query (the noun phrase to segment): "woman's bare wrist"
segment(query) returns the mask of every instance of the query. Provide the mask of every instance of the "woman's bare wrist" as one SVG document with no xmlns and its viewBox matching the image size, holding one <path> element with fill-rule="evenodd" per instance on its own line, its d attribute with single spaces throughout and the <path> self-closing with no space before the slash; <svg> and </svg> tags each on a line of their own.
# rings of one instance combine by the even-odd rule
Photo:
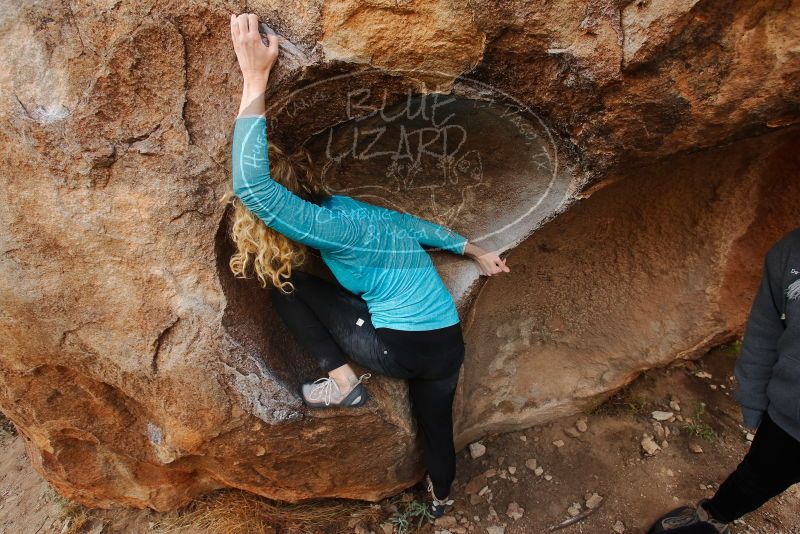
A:
<svg viewBox="0 0 800 534">
<path fill-rule="evenodd" d="M 464 256 L 476 257 L 481 255 L 486 252 L 479 247 L 468 241 L 464 249 Z"/>
<path fill-rule="evenodd" d="M 267 85 L 269 76 L 269 72 L 264 73 L 248 73 L 243 75 L 244 86 L 249 88 L 265 90 Z"/>
<path fill-rule="evenodd" d="M 239 110 L 238 116 L 252 116 L 263 115 L 265 112 L 265 96 L 269 72 L 262 74 L 249 74 L 244 77 L 242 93 L 242 98 Z"/>
</svg>

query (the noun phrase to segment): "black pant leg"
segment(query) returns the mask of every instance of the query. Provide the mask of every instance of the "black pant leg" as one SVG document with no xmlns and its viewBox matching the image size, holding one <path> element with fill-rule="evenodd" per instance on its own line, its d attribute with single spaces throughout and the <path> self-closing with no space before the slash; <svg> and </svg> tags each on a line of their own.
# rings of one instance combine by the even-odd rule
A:
<svg viewBox="0 0 800 534">
<path fill-rule="evenodd" d="M 756 509 L 794 484 L 800 482 L 800 443 L 780 428 L 769 416 L 765 414 L 747 454 L 734 472 L 726 479 L 706 506 L 707 510 L 719 521 L 729 523 Z"/>
<path fill-rule="evenodd" d="M 273 287 L 271 291 L 272 305 L 294 338 L 316 362 L 320 369 L 326 373 L 347 363 L 345 355 L 324 324 L 307 303 L 294 292 L 287 294 Z"/>
<path fill-rule="evenodd" d="M 424 460 L 437 498 L 443 499 L 449 496 L 452 483 L 455 477 L 456 461 L 453 439 L 453 425 L 452 410 L 459 371 L 447 377 L 435 380 L 415 379 L 409 380 L 409 394 L 413 412 L 417 421 L 418 430 L 422 440 Z"/>
<path fill-rule="evenodd" d="M 414 336 L 423 341 L 419 345 L 410 340 L 407 344 L 415 349 L 408 359 L 416 370 L 416 376 L 409 381 L 409 392 L 411 404 L 422 440 L 424 460 L 433 486 L 435 497 L 442 499 L 448 498 L 456 470 L 456 459 L 453 438 L 453 404 L 461 366 L 464 360 L 465 348 L 460 324 Z"/>
<path fill-rule="evenodd" d="M 285 298 L 279 291 L 273 292 L 276 302 L 282 302 L 275 307 L 284 319 L 284 315 L 289 318 L 287 325 L 307 350 L 317 352 L 313 356 L 318 362 L 323 360 L 331 365 L 341 364 L 335 355 L 337 349 L 343 360 L 347 356 L 359 365 L 377 373 L 398 378 L 408 378 L 408 373 L 394 362 L 376 332 L 366 302 L 338 284 L 301 271 L 295 271 L 290 279 L 295 288 L 291 298 Z M 292 313 L 281 313 L 280 306 L 285 308 L 292 307 Z M 312 321 L 308 311 L 317 319 Z M 321 333 L 319 329 L 324 329 L 327 336 Z M 305 304 L 304 310 L 297 302 Z"/>
</svg>

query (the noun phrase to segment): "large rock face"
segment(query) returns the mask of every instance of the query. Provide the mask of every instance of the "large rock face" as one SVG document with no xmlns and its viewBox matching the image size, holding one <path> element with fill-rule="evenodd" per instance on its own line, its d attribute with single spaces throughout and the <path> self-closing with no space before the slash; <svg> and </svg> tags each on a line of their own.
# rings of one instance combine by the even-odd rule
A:
<svg viewBox="0 0 800 534">
<path fill-rule="evenodd" d="M 779 235 L 800 224 L 799 194 L 800 13 L 787 1 L 646 1 L 464 2 L 425 0 L 402 2 L 283 2 L 261 0 L 246 5 L 287 38 L 269 93 L 271 139 L 291 149 L 306 145 L 331 184 L 354 195 L 440 220 L 498 250 L 510 250 L 511 274 L 484 282 L 463 258 L 436 258 L 460 305 L 469 345 L 456 406 L 459 446 L 488 432 L 536 424 L 592 405 L 649 367 L 692 356 L 741 332 L 765 250 Z M 369 382 L 375 400 L 357 411 L 306 411 L 295 392 L 299 382 L 317 374 L 277 320 L 258 284 L 231 276 L 225 210 L 217 200 L 228 186 L 230 137 L 241 80 L 229 42 L 228 12 L 244 9 L 235 3 L 163 2 L 42 2 L 6 5 L 0 23 L 3 194 L 0 406 L 25 436 L 34 466 L 62 493 L 91 506 L 121 504 L 170 509 L 214 488 L 235 487 L 289 502 L 319 496 L 378 499 L 413 483 L 424 473 L 403 382 L 379 377 Z"/>
<path fill-rule="evenodd" d="M 738 333 L 760 277 L 763 253 L 788 227 L 800 223 L 800 170 L 800 137 L 789 130 L 745 140 L 725 146 L 679 156 L 649 166 L 620 172 L 613 182 L 536 232 L 508 256 L 512 274 L 491 279 L 481 290 L 469 316 L 467 344 L 472 350 L 460 386 L 458 428 L 462 444 L 488 431 L 530 426 L 596 404 L 605 393 L 624 385 L 644 369 L 665 365 L 675 359 L 696 356 Z"/>
</svg>

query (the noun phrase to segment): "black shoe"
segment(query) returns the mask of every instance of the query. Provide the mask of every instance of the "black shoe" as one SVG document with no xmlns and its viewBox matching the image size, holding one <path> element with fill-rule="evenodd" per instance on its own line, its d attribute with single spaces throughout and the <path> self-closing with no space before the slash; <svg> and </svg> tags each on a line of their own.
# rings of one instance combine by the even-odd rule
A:
<svg viewBox="0 0 800 534">
<path fill-rule="evenodd" d="M 682 506 L 671 511 L 660 517 L 652 526 L 647 534 L 660 534 L 686 526 L 695 525 L 699 522 L 695 508 L 687 506 Z"/>
<path fill-rule="evenodd" d="M 701 522 L 711 525 L 719 534 L 730 534 L 730 528 L 728 524 L 719 521 L 712 517 L 705 507 L 706 503 L 708 503 L 709 499 L 704 499 L 699 502 L 696 511 Z"/>
<path fill-rule="evenodd" d="M 433 517 L 436 518 L 442 517 L 446 512 L 447 507 L 452 505 L 455 501 L 452 499 L 437 499 L 433 490 L 433 485 L 429 475 L 427 477 L 427 490 L 431 493 L 432 500 L 430 512 Z"/>
<path fill-rule="evenodd" d="M 648 534 L 659 534 L 664 533 L 679 534 L 683 532 L 690 532 L 693 534 L 729 534 L 730 531 L 728 526 L 712 518 L 703 506 L 708 500 L 701 500 L 696 507 L 682 506 L 671 511 L 658 519 L 648 532 Z"/>
</svg>

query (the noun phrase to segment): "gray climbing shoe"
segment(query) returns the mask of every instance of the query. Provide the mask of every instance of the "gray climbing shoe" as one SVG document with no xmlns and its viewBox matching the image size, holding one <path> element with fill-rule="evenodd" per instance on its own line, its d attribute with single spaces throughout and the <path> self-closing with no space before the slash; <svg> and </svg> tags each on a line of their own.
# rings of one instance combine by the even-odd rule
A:
<svg viewBox="0 0 800 534">
<path fill-rule="evenodd" d="M 325 377 L 318 379 L 313 382 L 309 382 L 302 384 L 300 393 L 306 405 L 313 408 L 356 407 L 363 405 L 368 397 L 366 390 L 362 382 L 371 377 L 371 373 L 366 373 L 361 375 L 353 386 L 350 392 L 345 395 L 340 390 L 335 380 L 329 377 Z"/>
</svg>

